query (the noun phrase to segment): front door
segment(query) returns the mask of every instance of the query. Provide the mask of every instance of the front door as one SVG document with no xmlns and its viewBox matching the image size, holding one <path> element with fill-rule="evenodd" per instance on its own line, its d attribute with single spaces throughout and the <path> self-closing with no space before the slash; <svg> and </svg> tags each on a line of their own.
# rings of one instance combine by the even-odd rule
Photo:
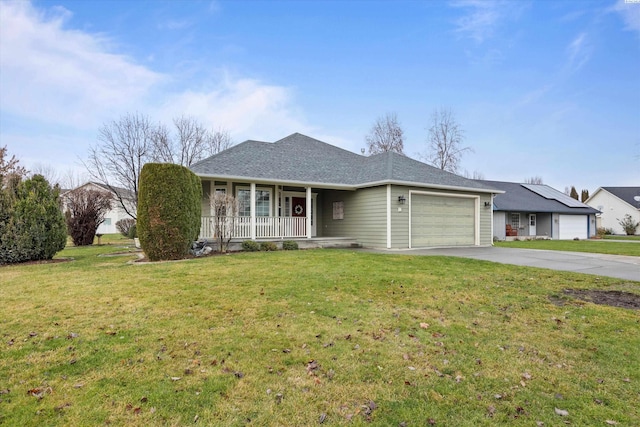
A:
<svg viewBox="0 0 640 427">
<path fill-rule="evenodd" d="M 530 214 L 529 217 L 529 235 L 532 236 L 536 236 L 537 231 L 536 228 L 536 214 Z"/>
<path fill-rule="evenodd" d="M 292 197 L 292 216 L 297 217 L 306 217 L 306 198 L 296 197 Z"/>
<path fill-rule="evenodd" d="M 306 203 L 306 194 L 299 192 L 283 192 L 285 206 L 283 212 L 283 216 L 299 217 L 301 218 L 307 216 Z M 311 233 L 312 237 L 316 237 L 316 222 L 315 218 L 317 195 L 313 192 L 311 202 L 311 210 L 310 214 L 311 218 Z"/>
</svg>

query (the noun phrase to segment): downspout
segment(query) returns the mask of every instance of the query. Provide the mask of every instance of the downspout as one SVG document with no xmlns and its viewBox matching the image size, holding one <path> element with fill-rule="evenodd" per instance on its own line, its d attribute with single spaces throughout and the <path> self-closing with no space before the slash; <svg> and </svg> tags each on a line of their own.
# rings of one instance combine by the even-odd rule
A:
<svg viewBox="0 0 640 427">
<path fill-rule="evenodd" d="M 491 204 L 490 209 L 490 213 L 491 233 L 491 246 L 494 246 L 494 227 L 493 208 L 493 203 L 495 195 L 494 193 L 491 193 L 491 197 L 490 202 Z"/>
</svg>

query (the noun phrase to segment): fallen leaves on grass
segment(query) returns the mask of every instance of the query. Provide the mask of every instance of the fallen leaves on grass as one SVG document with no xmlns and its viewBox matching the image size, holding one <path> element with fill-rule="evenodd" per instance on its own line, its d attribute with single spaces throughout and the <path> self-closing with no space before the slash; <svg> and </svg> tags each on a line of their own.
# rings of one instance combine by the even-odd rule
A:
<svg viewBox="0 0 640 427">
<path fill-rule="evenodd" d="M 41 388 L 38 387 L 30 389 L 27 392 L 28 395 L 35 397 L 38 399 L 42 399 L 47 394 L 51 394 L 52 392 L 53 391 L 51 387 L 43 387 Z"/>
<path fill-rule="evenodd" d="M 561 409 L 557 408 L 554 408 L 554 412 L 558 415 L 563 416 L 568 416 L 569 414 L 570 413 L 566 410 Z"/>
</svg>

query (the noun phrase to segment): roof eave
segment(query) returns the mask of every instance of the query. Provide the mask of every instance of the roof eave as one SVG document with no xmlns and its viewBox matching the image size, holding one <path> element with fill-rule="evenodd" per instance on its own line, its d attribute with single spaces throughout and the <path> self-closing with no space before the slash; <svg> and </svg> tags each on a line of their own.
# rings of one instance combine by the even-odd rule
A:
<svg viewBox="0 0 640 427">
<path fill-rule="evenodd" d="M 484 189 L 469 187 L 434 184 L 430 184 L 418 182 L 391 180 L 380 180 L 382 181 L 377 181 L 360 184 L 357 185 L 357 188 L 363 188 L 389 184 L 396 185 L 420 187 L 445 190 L 466 191 L 493 194 L 500 194 L 505 193 L 505 191 L 494 189 Z"/>
<path fill-rule="evenodd" d="M 279 185 L 286 185 L 304 187 L 310 187 L 332 189 L 355 191 L 358 187 L 351 185 L 336 183 L 330 183 L 307 181 L 286 180 L 280 179 L 273 179 L 253 177 L 243 176 L 210 174 L 196 173 L 197 176 L 201 178 L 208 178 L 217 180 L 221 180 L 237 182 L 244 182 L 260 184 Z"/>
</svg>

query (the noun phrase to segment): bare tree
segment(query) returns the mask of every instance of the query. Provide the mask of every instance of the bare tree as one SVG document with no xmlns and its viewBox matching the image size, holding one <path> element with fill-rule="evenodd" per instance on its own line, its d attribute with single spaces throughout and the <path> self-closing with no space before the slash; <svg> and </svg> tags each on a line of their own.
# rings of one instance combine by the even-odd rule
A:
<svg viewBox="0 0 640 427">
<path fill-rule="evenodd" d="M 450 109 L 441 108 L 434 111 L 431 116 L 431 121 L 429 129 L 428 146 L 428 152 L 426 156 L 423 156 L 429 163 L 443 170 L 454 173 L 458 173 L 461 158 L 464 153 L 473 151 L 471 147 L 463 147 L 464 137 L 464 131 L 456 120 Z"/>
<path fill-rule="evenodd" d="M 73 189 L 81 186 L 86 183 L 90 180 L 86 173 L 80 173 L 78 170 L 69 169 L 61 175 L 61 179 L 60 184 L 62 188 L 69 189 Z"/>
<path fill-rule="evenodd" d="M 525 178 L 524 183 L 527 184 L 539 184 L 539 185 L 543 184 L 543 178 L 539 176 L 533 176 L 529 178 Z"/>
<path fill-rule="evenodd" d="M 44 177 L 47 181 L 53 185 L 57 184 L 61 186 L 61 178 L 59 172 L 52 166 L 48 164 L 36 163 L 31 169 L 30 175 L 32 176 L 36 175 L 40 175 Z"/>
<path fill-rule="evenodd" d="M 89 157 L 84 164 L 91 178 L 107 187 L 115 194 L 116 202 L 130 217 L 137 219 L 138 183 L 141 170 L 144 164 L 150 161 L 172 163 L 189 166 L 205 157 L 230 147 L 232 143 L 228 133 L 222 130 L 209 131 L 194 118 L 182 116 L 173 120 L 173 132 L 163 124 L 154 125 L 146 115 L 129 113 L 116 120 L 106 123 L 99 129 L 98 138 L 99 143 L 90 149 Z"/>
<path fill-rule="evenodd" d="M 64 194 L 63 198 L 67 228 L 74 244 L 77 246 L 92 245 L 98 226 L 104 222 L 106 213 L 112 208 L 112 196 L 109 192 L 82 188 L 77 188 Z"/>
<path fill-rule="evenodd" d="M 173 120 L 174 128 L 173 135 L 167 127 L 161 124 L 156 127 L 153 132 L 153 152 L 152 157 L 154 161 L 172 163 L 189 166 L 207 157 L 230 147 L 232 143 L 228 132 L 221 129 L 217 131 L 211 131 L 207 129 L 193 117 L 182 116 Z"/>
<path fill-rule="evenodd" d="M 233 238 L 240 205 L 238 200 L 225 192 L 218 191 L 209 195 L 211 208 L 213 215 L 212 219 L 213 223 L 213 233 L 218 242 L 218 250 L 222 253 L 226 253 L 231 239 Z"/>
<path fill-rule="evenodd" d="M 213 132 L 210 136 L 208 143 L 208 155 L 213 155 L 225 150 L 229 148 L 233 145 L 233 142 L 229 133 L 229 132 L 221 128 L 217 129 L 219 130 Z"/>
<path fill-rule="evenodd" d="M 23 167 L 19 165 L 19 161 L 14 155 L 9 158 L 8 155 L 8 150 L 7 146 L 3 147 L 0 147 L 0 188 L 2 188 L 3 182 L 5 182 L 7 177 L 13 176 L 21 178 L 27 175 L 28 171 Z"/>
<path fill-rule="evenodd" d="M 475 170 L 471 173 L 467 170 L 466 169 L 462 175 L 466 178 L 476 180 L 484 180 L 485 176 L 482 172 Z"/>
<path fill-rule="evenodd" d="M 151 159 L 154 147 L 154 138 L 156 131 L 148 117 L 138 113 L 134 114 L 129 113 L 102 126 L 99 130 L 98 139 L 100 143 L 90 149 L 89 158 L 85 164 L 90 176 L 110 189 L 115 195 L 117 204 L 130 216 L 135 220 L 138 196 L 138 183 L 142 166 Z"/>
<path fill-rule="evenodd" d="M 368 151 L 370 155 L 386 152 L 394 152 L 403 154 L 403 131 L 399 123 L 395 113 L 388 113 L 383 117 L 377 118 L 369 133 L 365 138 L 367 145 Z"/>
</svg>

